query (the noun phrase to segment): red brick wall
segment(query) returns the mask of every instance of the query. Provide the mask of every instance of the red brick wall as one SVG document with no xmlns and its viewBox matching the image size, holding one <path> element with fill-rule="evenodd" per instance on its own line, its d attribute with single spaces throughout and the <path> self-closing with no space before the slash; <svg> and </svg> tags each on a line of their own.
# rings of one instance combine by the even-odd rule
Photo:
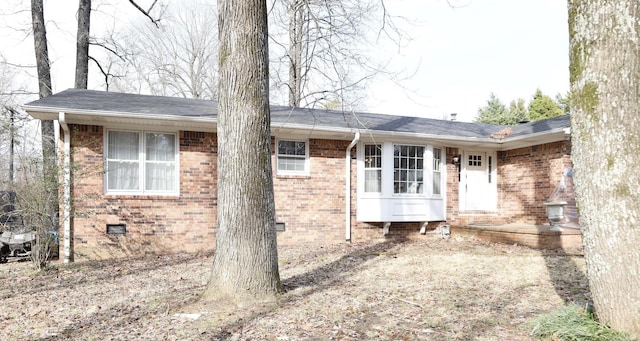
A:
<svg viewBox="0 0 640 341">
<path fill-rule="evenodd" d="M 278 175 L 274 169 L 274 185 L 276 212 L 276 221 L 285 223 L 285 232 L 278 232 L 278 243 L 283 245 L 345 242 L 345 153 L 350 141 L 311 139 L 309 143 L 310 172 L 308 176 L 298 176 Z M 275 169 L 275 155 L 272 160 Z M 355 147 L 351 154 L 355 155 Z"/>
<path fill-rule="evenodd" d="M 98 126 L 86 126 L 72 125 L 72 149 L 74 208 L 73 241 L 76 260 L 115 257 L 181 251 L 196 252 L 213 250 L 215 244 L 217 175 L 216 171 L 217 141 L 214 133 L 180 131 L 180 197 L 103 195 L 103 128 Z M 349 141 L 324 140 L 309 140 L 311 173 L 307 176 L 279 176 L 274 168 L 274 181 L 276 212 L 276 221 L 286 223 L 285 232 L 278 232 L 278 241 L 282 245 L 344 242 L 345 238 L 345 207 L 344 178 L 345 152 Z M 126 235 L 106 235 L 106 224 L 126 224 L 127 231 Z M 352 185 L 355 192 L 355 159 Z"/>
<path fill-rule="evenodd" d="M 213 250 L 215 243 L 217 196 L 217 142 L 215 133 L 180 131 L 180 197 L 103 195 L 103 127 L 72 125 L 73 205 L 75 211 L 73 240 L 76 259 L 101 258 L 172 252 L 204 252 Z M 345 153 L 350 141 L 311 139 L 309 143 L 310 161 L 310 173 L 306 176 L 286 176 L 277 174 L 273 154 L 276 221 L 285 223 L 285 231 L 278 233 L 278 244 L 283 245 L 297 245 L 325 243 L 340 243 L 345 241 Z M 562 166 L 569 166 L 569 142 L 559 142 L 498 153 L 498 212 L 459 212 L 458 207 L 458 171 L 450 160 L 461 151 L 455 148 L 446 148 L 447 172 L 447 224 L 456 225 L 475 223 L 542 223 L 546 222 L 543 203 L 555 188 L 561 176 Z M 382 223 L 365 223 L 356 221 L 355 211 L 357 194 L 356 173 L 356 147 L 351 150 L 351 242 L 358 242 L 391 238 L 419 238 L 420 223 L 393 223 L 388 236 L 382 236 Z M 125 235 L 106 235 L 106 224 L 118 224 L 125 223 L 128 231 Z M 434 222 L 427 229 L 433 230 L 440 222 Z"/>
<path fill-rule="evenodd" d="M 571 166 L 570 155 L 570 141 L 560 141 L 541 145 L 499 152 L 498 157 L 499 166 L 498 171 L 498 196 L 499 212 L 508 215 L 511 222 L 535 224 L 547 223 L 546 212 L 543 204 L 557 187 L 562 176 L 563 168 Z"/>
<path fill-rule="evenodd" d="M 546 211 L 543 204 L 549 197 L 558 185 L 562 175 L 563 167 L 571 167 L 570 154 L 570 141 L 561 141 L 546 144 L 498 152 L 497 184 L 498 192 L 498 212 L 458 212 L 458 190 L 457 171 L 453 166 L 448 164 L 448 181 L 450 185 L 447 189 L 447 214 L 449 222 L 455 225 L 478 224 L 506 224 L 511 223 L 534 224 L 543 224 L 547 222 Z M 449 163 L 453 155 L 459 152 L 455 149 L 447 149 L 447 159 Z"/>
<path fill-rule="evenodd" d="M 215 241 L 217 181 L 216 165 L 217 143 L 215 134 L 199 132 L 180 132 L 180 197 L 160 196 L 116 196 L 103 194 L 103 128 L 98 126 L 71 125 L 70 129 L 72 134 L 73 201 L 74 217 L 72 228 L 75 260 L 119 257 L 148 254 L 186 251 L 191 252 L 211 251 Z M 126 224 L 126 235 L 106 235 L 106 224 Z"/>
</svg>

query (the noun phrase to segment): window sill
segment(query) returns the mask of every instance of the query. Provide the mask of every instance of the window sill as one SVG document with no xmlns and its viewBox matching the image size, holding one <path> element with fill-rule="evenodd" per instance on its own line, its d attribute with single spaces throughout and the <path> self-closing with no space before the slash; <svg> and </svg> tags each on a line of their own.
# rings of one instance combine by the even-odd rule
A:
<svg viewBox="0 0 640 341">
<path fill-rule="evenodd" d="M 181 196 L 178 194 L 119 194 L 107 193 L 102 196 L 106 199 L 119 199 L 142 200 L 174 200 L 179 198 Z"/>
<path fill-rule="evenodd" d="M 277 174 L 276 177 L 276 179 L 311 179 L 311 176 L 307 174 Z"/>
</svg>

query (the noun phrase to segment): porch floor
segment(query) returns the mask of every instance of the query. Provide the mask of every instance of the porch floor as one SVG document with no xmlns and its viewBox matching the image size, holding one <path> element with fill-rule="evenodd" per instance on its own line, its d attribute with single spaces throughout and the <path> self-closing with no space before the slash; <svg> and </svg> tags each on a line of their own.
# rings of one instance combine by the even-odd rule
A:
<svg viewBox="0 0 640 341">
<path fill-rule="evenodd" d="M 479 225 L 451 226 L 451 233 L 453 237 L 455 234 L 470 235 L 482 240 L 493 242 L 509 244 L 516 244 L 538 249 L 562 249 L 566 251 L 582 253 L 582 239 L 580 229 L 575 227 L 563 227 L 563 231 L 550 231 L 550 225 L 537 225 L 511 224 L 499 225 L 483 224 Z"/>
</svg>

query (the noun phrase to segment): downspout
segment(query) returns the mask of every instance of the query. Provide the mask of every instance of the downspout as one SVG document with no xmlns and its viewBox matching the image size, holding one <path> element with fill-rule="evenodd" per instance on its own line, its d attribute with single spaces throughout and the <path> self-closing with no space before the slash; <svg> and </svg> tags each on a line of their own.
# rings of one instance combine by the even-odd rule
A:
<svg viewBox="0 0 640 341">
<path fill-rule="evenodd" d="M 356 131 L 354 138 L 346 149 L 345 166 L 345 175 L 346 173 L 345 184 L 345 224 L 346 242 L 351 242 L 351 150 L 360 139 L 360 132 Z"/>
<path fill-rule="evenodd" d="M 60 111 L 58 121 L 64 133 L 64 145 L 62 165 L 63 175 L 63 196 L 62 207 L 63 237 L 64 263 L 69 263 L 73 261 L 71 246 L 70 205 L 71 196 L 70 189 L 71 180 L 70 165 L 70 131 L 65 119 L 65 113 Z"/>
</svg>

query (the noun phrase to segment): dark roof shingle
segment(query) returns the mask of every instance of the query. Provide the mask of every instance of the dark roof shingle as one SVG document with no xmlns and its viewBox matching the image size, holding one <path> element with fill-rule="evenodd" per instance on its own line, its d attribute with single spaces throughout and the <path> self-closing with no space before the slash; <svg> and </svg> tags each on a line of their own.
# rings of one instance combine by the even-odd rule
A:
<svg viewBox="0 0 640 341">
<path fill-rule="evenodd" d="M 279 106 L 271 106 L 271 118 L 273 126 L 287 127 L 285 126 L 312 127 L 316 129 L 340 130 L 351 129 L 367 129 L 372 131 L 417 134 L 455 138 L 475 138 L 488 139 L 491 135 L 504 129 L 506 126 L 434 119 L 418 117 L 390 115 L 359 112 L 349 112 Z M 48 97 L 31 102 L 24 106 L 29 110 L 87 112 L 107 115 L 111 113 L 125 114 L 134 117 L 152 116 L 157 117 L 168 116 L 190 118 L 211 118 L 213 122 L 217 116 L 217 102 L 205 100 L 121 93 L 79 89 L 68 89 Z M 521 136 L 569 127 L 569 116 L 565 115 L 555 118 L 513 126 L 511 136 Z"/>
</svg>

